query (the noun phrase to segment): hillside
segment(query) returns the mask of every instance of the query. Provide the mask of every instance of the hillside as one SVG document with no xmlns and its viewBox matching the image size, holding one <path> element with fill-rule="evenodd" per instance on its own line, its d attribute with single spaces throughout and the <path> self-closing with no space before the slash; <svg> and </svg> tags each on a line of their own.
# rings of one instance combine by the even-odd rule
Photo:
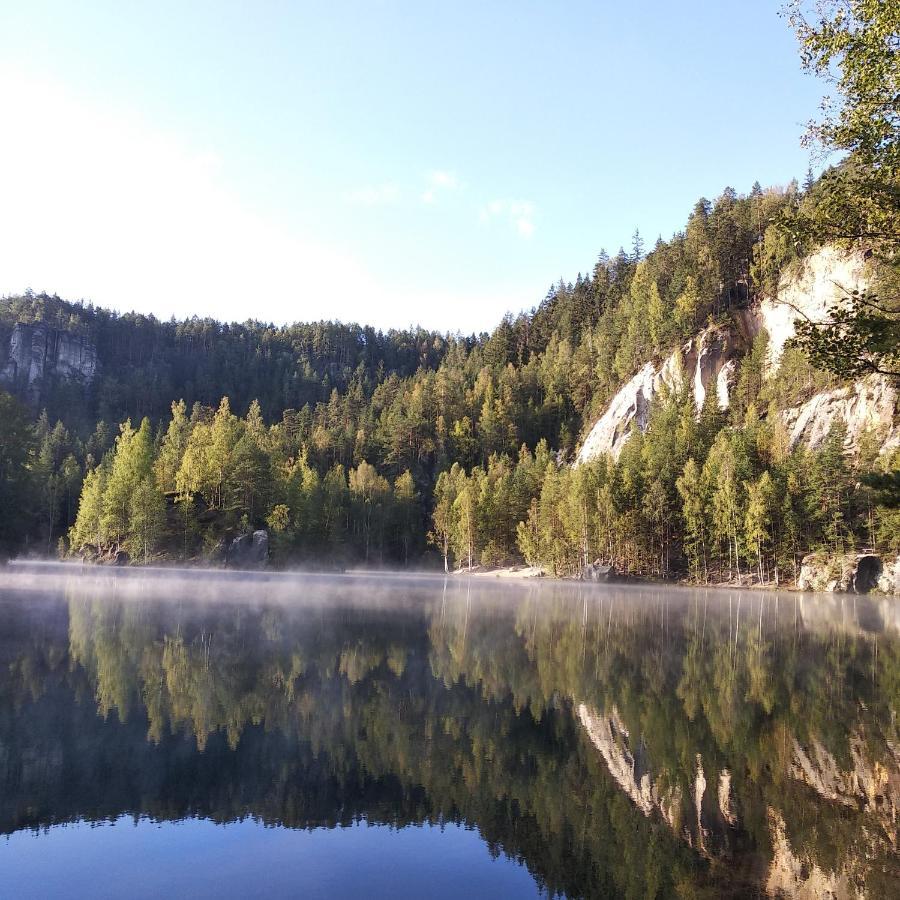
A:
<svg viewBox="0 0 900 900">
<path fill-rule="evenodd" d="M 754 342 L 764 351 L 759 398 L 772 404 L 772 412 L 787 429 L 790 448 L 801 442 L 811 449 L 819 449 L 834 423 L 841 421 L 847 426 L 846 449 L 857 452 L 867 433 L 878 434 L 880 454 L 891 453 L 900 443 L 900 430 L 897 426 L 897 390 L 895 380 L 881 374 L 840 384 L 808 369 L 804 383 L 787 383 L 787 370 L 800 362 L 788 351 L 788 360 L 783 360 L 786 345 L 794 336 L 797 319 L 821 320 L 830 305 L 848 293 L 870 289 L 874 278 L 862 251 L 844 252 L 832 247 L 818 249 L 782 275 L 775 291 L 733 311 L 724 322 L 709 325 L 661 360 L 649 361 L 619 389 L 583 441 L 576 460 L 582 463 L 608 453 L 618 458 L 633 425 L 646 432 L 651 406 L 665 392 L 690 391 L 697 409 L 703 408 L 707 393 L 713 393 L 720 409 L 727 409 L 732 401 L 742 361 L 753 352 Z"/>
<path fill-rule="evenodd" d="M 262 528 L 268 530 L 274 560 L 348 564 L 490 564 L 522 559 L 563 575 L 597 560 L 636 574 L 720 579 L 752 576 L 761 581 L 795 576 L 806 551 L 877 544 L 884 552 L 899 549 L 896 516 L 858 478 L 896 467 L 896 384 L 882 376 L 846 382 L 816 368 L 787 343 L 798 316 L 818 314 L 840 291 L 874 283 L 879 273 L 863 247 L 852 250 L 784 243 L 783 223 L 816 207 L 818 187 L 812 184 L 738 194 L 729 188 L 713 203 L 698 201 L 682 231 L 645 253 L 638 236 L 631 253 L 600 254 L 591 274 L 556 284 L 532 312 L 506 317 L 490 335 L 463 337 L 417 330 L 387 332 L 329 322 L 281 327 L 193 319 L 165 322 L 29 294 L 0 300 L 0 382 L 25 405 L 21 421 L 36 420 L 23 492 L 36 495 L 34 519 L 8 524 L 4 541 L 54 551 L 60 539 L 75 552 L 138 557 L 222 558 L 235 536 Z"/>
</svg>

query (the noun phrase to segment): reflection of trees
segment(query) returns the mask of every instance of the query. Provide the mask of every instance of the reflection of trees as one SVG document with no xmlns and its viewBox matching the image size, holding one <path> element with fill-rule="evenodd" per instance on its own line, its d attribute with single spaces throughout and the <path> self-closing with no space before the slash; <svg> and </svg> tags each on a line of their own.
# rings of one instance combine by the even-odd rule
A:
<svg viewBox="0 0 900 900">
<path fill-rule="evenodd" d="M 5 774 L 0 809 L 3 830 L 129 813 L 168 818 L 200 814 L 222 822 L 247 814 L 298 828 L 345 823 L 359 816 L 394 824 L 458 819 L 476 825 L 493 849 L 519 857 L 550 889 L 600 896 L 684 891 L 761 880 L 772 852 L 772 815 L 778 815 L 793 854 L 829 872 L 855 864 L 864 879 L 884 866 L 896 876 L 896 835 L 885 828 L 898 785 L 884 783 L 880 802 L 856 782 L 835 799 L 823 798 L 823 784 L 798 777 L 797 746 L 812 755 L 817 777 L 857 767 L 893 773 L 900 658 L 896 633 L 870 632 L 820 622 L 806 630 L 793 598 L 654 591 L 582 591 L 571 586 L 522 588 L 520 602 L 511 603 L 491 588 L 454 585 L 400 609 L 286 604 L 221 606 L 70 595 L 67 608 L 48 602 L 42 610 L 5 606 L 0 658 L 8 675 L 0 685 L 0 746 Z M 656 795 L 679 799 L 674 830 L 659 816 L 644 817 L 618 786 L 575 711 L 581 704 L 601 714 L 614 710 L 621 723 L 621 751 L 651 777 Z M 735 826 L 719 811 L 714 780 L 727 772 Z M 693 808 L 699 759 L 709 784 L 702 814 Z"/>
</svg>

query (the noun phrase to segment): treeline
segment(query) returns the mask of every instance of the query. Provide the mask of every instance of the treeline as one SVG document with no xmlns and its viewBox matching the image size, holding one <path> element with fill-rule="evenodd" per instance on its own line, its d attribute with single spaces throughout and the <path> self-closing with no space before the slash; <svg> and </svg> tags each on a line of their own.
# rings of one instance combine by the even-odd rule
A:
<svg viewBox="0 0 900 900">
<path fill-rule="evenodd" d="M 348 470 L 337 462 L 321 477 L 295 445 L 283 423 L 267 429 L 255 400 L 244 418 L 232 414 L 227 396 L 215 410 L 197 405 L 188 417 L 184 401 L 172 404 L 172 415 L 165 432 L 155 437 L 147 417 L 136 430 L 128 419 L 121 427 L 113 447 L 85 477 L 76 518 L 67 538 L 73 553 L 101 556 L 125 552 L 143 562 L 160 555 L 183 559 L 215 553 L 222 540 L 258 527 L 268 528 L 273 537 L 275 556 L 282 560 L 318 560 L 407 563 L 420 555 L 423 541 L 420 499 L 409 471 L 390 482 L 365 460 Z"/>
<path fill-rule="evenodd" d="M 630 253 L 602 254 L 591 274 L 555 286 L 533 312 L 505 318 L 491 335 L 468 338 L 420 332 L 389 332 L 325 323 L 277 329 L 253 323 L 226 326 L 204 320 L 161 323 L 151 317 L 123 316 L 38 295 L 0 302 L 0 323 L 41 322 L 97 341 L 101 375 L 91 388 L 80 387 L 83 405 L 71 401 L 72 386 L 44 385 L 42 397 L 61 419 L 42 413 L 30 433 L 21 409 L 14 417 L 23 428 L 1 437 L 19 461 L 19 493 L 31 499 L 7 505 L 5 543 L 52 551 L 61 539 L 102 552 L 121 547 L 139 558 L 196 556 L 242 528 L 268 527 L 284 559 L 331 556 L 339 560 L 406 564 L 434 551 L 456 563 L 492 563 L 525 557 L 560 572 L 576 569 L 578 559 L 607 558 L 630 570 L 665 573 L 697 569 L 677 484 L 690 455 L 701 472 L 719 427 L 708 437 L 708 446 L 657 462 L 653 445 L 662 435 L 635 436 L 623 459 L 609 470 L 628 474 L 601 477 L 613 502 L 616 542 L 601 541 L 593 524 L 577 541 L 556 524 L 562 497 L 578 492 L 586 471 L 565 469 L 580 439 L 622 381 L 649 359 L 668 351 L 708 321 L 719 321 L 764 289 L 807 248 L 786 236 L 786 224 L 815 207 L 817 186 L 810 180 L 804 188 L 753 189 L 747 197 L 728 189 L 713 203 L 698 201 L 683 232 L 645 252 L 639 234 Z M 776 378 L 763 380 L 765 345 L 758 345 L 741 361 L 728 424 L 742 430 L 750 409 L 784 407 L 829 381 L 797 352 L 786 352 Z M 836 545 L 867 534 L 861 512 L 845 509 L 841 533 L 808 530 L 797 544 L 798 551 L 833 538 Z M 738 492 L 768 469 L 780 501 L 783 487 L 767 457 L 757 454 L 738 478 Z M 749 564 L 746 539 L 731 539 L 732 569 Z M 703 543 L 707 574 L 719 566 L 706 521 Z M 160 411 L 163 398 L 182 397 L 168 423 Z M 84 409 L 105 411 L 98 422 L 85 425 Z M 774 555 L 763 537 L 757 555 Z"/>
<path fill-rule="evenodd" d="M 592 421 L 620 384 L 652 356 L 672 348 L 709 320 L 744 302 L 805 249 L 769 224 L 800 211 L 815 191 L 791 184 L 785 189 L 754 189 L 742 198 L 729 188 L 713 203 L 701 198 L 689 217 L 685 230 L 647 252 L 638 233 L 629 252 L 601 253 L 592 271 L 569 282 L 559 281 L 532 312 L 506 317 L 491 334 L 467 337 L 412 331 L 377 332 L 373 329 L 324 322 L 278 328 L 255 322 L 223 324 L 203 319 L 161 322 L 151 316 L 121 315 L 39 294 L 0 299 L 0 340 L 18 323 L 43 325 L 88 339 L 97 348 L 98 374 L 92 385 L 75 385 L 51 378 L 40 385 L 39 405 L 85 441 L 97 422 L 163 421 L 174 398 L 214 406 L 224 394 L 241 413 L 256 399 L 267 422 L 286 415 L 323 461 L 354 465 L 364 456 L 394 466 L 393 475 L 419 466 L 432 481 L 446 460 L 467 466 L 486 463 L 491 452 L 515 452 L 522 442 L 533 449 L 542 437 L 555 449 L 572 452 L 585 424 Z M 9 386 L 23 400 L 30 396 L 23 384 Z"/>
<path fill-rule="evenodd" d="M 66 302 L 56 296 L 30 293 L 0 298 L 0 355 L 15 325 L 40 325 L 86 342 L 96 350 L 99 370 L 93 384 L 74 386 L 58 378 L 41 383 L 40 402 L 50 415 L 85 435 L 99 419 L 111 422 L 147 417 L 156 422 L 166 417 L 173 397 L 184 397 L 189 406 L 196 402 L 213 405 L 225 393 L 243 410 L 257 397 L 267 418 L 278 417 L 282 410 L 327 401 L 334 389 L 344 394 L 353 382 L 371 392 L 375 384 L 392 376 L 409 377 L 422 367 L 433 370 L 440 362 L 450 342 L 444 335 L 422 329 L 380 331 L 370 326 L 324 321 L 278 327 L 250 319 L 242 323 L 222 323 L 208 318 L 162 321 L 153 316 L 134 313 L 119 314 L 90 304 Z M 26 384 L 9 384 L 10 389 L 25 396 Z"/>
<path fill-rule="evenodd" d="M 795 579 L 802 555 L 817 548 L 833 553 L 851 552 L 863 544 L 884 552 L 900 552 L 900 513 L 891 497 L 877 489 L 879 474 L 900 469 L 900 450 L 880 457 L 878 436 L 865 435 L 858 455 L 851 459 L 845 453 L 846 425 L 837 420 L 819 450 L 790 446 L 787 431 L 779 416 L 762 419 L 751 405 L 742 428 L 731 427 L 712 394 L 698 416 L 689 392 L 674 392 L 653 406 L 646 434 L 635 429 L 617 460 L 604 456 L 577 467 L 559 464 L 542 443 L 534 456 L 524 447 L 515 463 L 506 455 L 491 457 L 486 468 L 476 467 L 468 474 L 456 464 L 437 480 L 432 539 L 448 557 L 461 565 L 496 563 L 519 556 L 558 575 L 576 574 L 595 560 L 615 566 L 621 572 L 666 577 L 678 574 L 703 583 L 749 576 L 762 584 Z"/>
<path fill-rule="evenodd" d="M 844 553 L 862 544 L 900 552 L 900 513 L 864 478 L 900 466 L 900 451 L 881 458 L 876 434 L 868 435 L 854 460 L 845 456 L 846 427 L 837 421 L 818 451 L 790 447 L 787 430 L 777 415 L 763 420 L 751 404 L 741 429 L 729 425 L 712 392 L 698 416 L 690 390 L 670 392 L 652 407 L 647 433 L 634 431 L 616 461 L 606 456 L 576 467 L 568 465 L 541 440 L 533 452 L 523 444 L 515 458 L 500 452 L 468 470 L 456 462 L 438 475 L 433 498 L 422 496 L 409 469 L 390 480 L 364 459 L 348 470 L 339 462 L 320 472 L 284 421 L 267 428 L 255 402 L 243 419 L 232 413 L 226 397 L 215 410 L 197 405 L 188 417 L 183 400 L 173 405 L 167 430 L 155 437 L 146 418 L 137 429 L 124 422 L 114 446 L 86 476 L 69 545 L 75 553 L 114 554 L 121 550 L 145 561 L 160 554 L 185 559 L 213 552 L 223 537 L 267 527 L 280 562 L 319 560 L 409 565 L 425 553 L 426 519 L 431 508 L 429 542 L 442 555 L 444 566 L 490 565 L 523 559 L 559 575 L 576 574 L 596 559 L 627 572 L 666 577 L 679 573 L 701 582 L 751 575 L 762 584 L 795 578 L 800 557 L 812 548 Z"/>
</svg>

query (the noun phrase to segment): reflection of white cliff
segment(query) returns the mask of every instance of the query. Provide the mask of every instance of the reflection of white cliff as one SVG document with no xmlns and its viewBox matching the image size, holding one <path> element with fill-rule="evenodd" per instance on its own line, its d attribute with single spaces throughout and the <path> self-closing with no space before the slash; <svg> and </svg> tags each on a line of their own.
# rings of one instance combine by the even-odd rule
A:
<svg viewBox="0 0 900 900">
<path fill-rule="evenodd" d="M 794 852 L 787 837 L 784 820 L 776 811 L 770 809 L 768 813 L 769 829 L 772 841 L 772 861 L 769 868 L 765 888 L 769 896 L 789 898 L 793 900 L 864 900 L 866 893 L 856 882 L 856 876 L 849 871 L 829 872 L 822 869 L 815 862 L 809 863 L 799 858 Z"/>
<path fill-rule="evenodd" d="M 640 749 L 636 758 L 629 746 L 629 734 L 615 706 L 605 715 L 599 715 L 582 703 L 578 705 L 578 717 L 595 748 L 601 753 L 612 777 L 623 791 L 646 816 L 658 812 L 669 826 L 691 846 L 705 852 L 710 849 L 710 838 L 717 832 L 717 844 L 724 826 L 733 826 L 737 822 L 731 792 L 731 774 L 724 769 L 716 779 L 718 787 L 716 797 L 707 797 L 707 779 L 701 757 L 697 754 L 693 788 L 687 798 L 677 786 L 660 790 L 652 775 Z"/>
<path fill-rule="evenodd" d="M 781 811 L 768 809 L 768 820 L 773 856 L 765 879 L 768 894 L 805 900 L 827 896 L 839 900 L 862 900 L 867 861 L 882 852 L 897 853 L 900 812 L 900 749 L 887 743 L 884 759 L 872 759 L 858 731 L 849 738 L 849 768 L 843 768 L 819 740 L 813 739 L 807 748 L 793 739 L 789 769 L 790 777 L 812 789 L 822 800 L 864 813 L 867 825 L 859 831 L 856 856 L 841 860 L 838 871 L 825 870 L 814 860 L 802 858 L 790 845 Z M 629 733 L 615 706 L 602 715 L 582 703 L 577 705 L 577 717 L 594 747 L 600 752 L 614 781 L 645 816 L 659 815 L 677 835 L 702 854 L 715 855 L 728 848 L 728 837 L 740 824 L 732 788 L 732 773 L 726 768 L 708 779 L 701 755 L 697 755 L 692 787 L 686 795 L 676 786 L 660 789 L 649 768 L 646 749 L 641 743 L 634 753 Z"/>
<path fill-rule="evenodd" d="M 900 633 L 900 600 L 888 597 L 846 595 L 838 593 L 825 593 L 813 597 L 800 595 L 795 598 L 804 628 L 808 630 L 837 630 L 849 634 L 876 635 L 886 633 Z"/>
<path fill-rule="evenodd" d="M 818 739 L 812 739 L 807 747 L 801 746 L 795 738 L 793 743 L 790 773 L 793 778 L 806 784 L 824 799 L 870 813 L 873 823 L 878 825 L 894 849 L 898 849 L 898 819 L 900 815 L 900 749 L 886 744 L 887 753 L 884 760 L 872 760 L 860 735 L 856 733 L 849 738 L 849 768 L 843 768 Z"/>
</svg>

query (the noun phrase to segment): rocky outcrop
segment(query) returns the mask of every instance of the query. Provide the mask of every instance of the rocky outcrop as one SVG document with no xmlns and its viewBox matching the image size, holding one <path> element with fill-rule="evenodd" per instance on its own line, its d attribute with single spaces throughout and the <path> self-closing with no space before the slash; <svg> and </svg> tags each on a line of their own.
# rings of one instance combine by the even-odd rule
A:
<svg viewBox="0 0 900 900">
<path fill-rule="evenodd" d="M 882 573 L 878 580 L 876 587 L 877 591 L 884 594 L 900 594 L 900 554 L 895 559 L 885 562 L 883 566 Z"/>
<path fill-rule="evenodd" d="M 233 539 L 227 548 L 225 560 L 227 567 L 249 569 L 262 568 L 267 564 L 269 553 L 269 540 L 267 530 L 258 530 L 251 533 L 243 534 Z"/>
<path fill-rule="evenodd" d="M 832 556 L 822 553 L 812 553 L 803 558 L 797 584 L 800 590 L 831 592 L 835 591 L 864 594 L 878 587 L 884 568 L 882 560 L 874 554 L 854 553 Z"/>
<path fill-rule="evenodd" d="M 886 377 L 874 375 L 856 382 L 851 386 L 817 394 L 801 405 L 782 411 L 781 418 L 788 430 L 790 445 L 804 444 L 812 449 L 818 448 L 824 441 L 833 423 L 841 419 L 847 426 L 846 449 L 852 449 L 858 446 L 863 433 L 869 430 L 878 436 L 880 451 L 883 453 L 900 446 L 900 429 L 894 421 L 897 404 L 897 388 Z"/>
<path fill-rule="evenodd" d="M 786 343 L 795 333 L 794 323 L 802 317 L 820 321 L 827 316 L 829 307 L 854 290 L 864 290 L 869 284 L 868 264 L 863 255 L 825 247 L 808 257 L 802 264 L 782 277 L 777 296 L 764 298 L 750 307 L 733 310 L 731 326 L 708 328 L 660 363 L 648 362 L 619 390 L 587 436 L 576 459 L 580 464 L 605 453 L 617 458 L 632 428 L 647 429 L 651 403 L 663 389 L 687 383 L 691 386 L 697 408 L 701 408 L 708 391 L 715 389 L 721 409 L 728 407 L 730 386 L 735 375 L 739 359 L 755 336 L 764 330 L 768 336 L 767 375 L 776 372 Z M 855 449 L 866 429 L 878 433 L 882 452 L 900 446 L 900 428 L 894 422 L 897 403 L 897 387 L 884 377 L 872 375 L 849 386 L 821 393 L 781 414 L 789 433 L 792 446 L 801 442 L 813 448 L 820 446 L 833 422 L 842 417 L 847 425 L 847 450 Z"/>
<path fill-rule="evenodd" d="M 715 390 L 720 408 L 728 408 L 730 387 L 736 367 L 736 360 L 746 346 L 738 326 L 708 328 L 666 358 L 661 364 L 647 363 L 616 394 L 603 414 L 590 431 L 578 454 L 577 464 L 584 463 L 606 453 L 617 459 L 633 425 L 644 432 L 648 426 L 651 402 L 663 391 L 689 386 L 693 393 L 697 409 L 702 408 L 708 390 Z"/>
<path fill-rule="evenodd" d="M 0 345 L 0 383 L 18 393 L 31 403 L 40 402 L 44 385 L 52 378 L 56 378 L 88 385 L 92 382 L 97 372 L 98 362 L 96 346 L 89 338 L 50 327 L 42 323 L 32 324 L 17 323 L 13 327 L 5 346 Z"/>
<path fill-rule="evenodd" d="M 777 368 L 786 342 L 795 335 L 794 322 L 802 316 L 819 322 L 827 317 L 829 307 L 854 290 L 864 290 L 869 284 L 868 265 L 862 252 L 851 253 L 832 247 L 823 247 L 803 260 L 797 269 L 791 269 L 782 276 L 776 296 L 763 298 L 752 310 L 751 328 L 756 331 L 764 328 L 769 338 L 768 372 L 774 372 Z"/>
</svg>

